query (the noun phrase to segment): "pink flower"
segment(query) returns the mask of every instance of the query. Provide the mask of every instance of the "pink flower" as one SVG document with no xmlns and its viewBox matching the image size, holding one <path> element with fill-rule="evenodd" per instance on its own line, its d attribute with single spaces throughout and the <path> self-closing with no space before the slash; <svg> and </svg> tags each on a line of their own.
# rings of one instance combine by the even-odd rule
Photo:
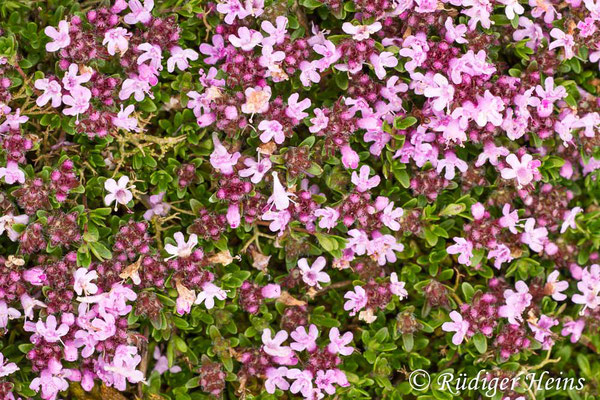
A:
<svg viewBox="0 0 600 400">
<path fill-rule="evenodd" d="M 70 94 L 63 96 L 62 100 L 65 105 L 71 107 L 63 109 L 63 114 L 73 116 L 77 116 L 86 112 L 90 106 L 91 92 L 89 89 L 82 87 L 76 87 L 71 90 Z"/>
<path fill-rule="evenodd" d="M 456 26 L 453 25 L 453 21 L 451 17 L 448 17 L 445 22 L 446 33 L 445 34 L 445 40 L 451 43 L 455 42 L 460 44 L 464 44 L 468 42 L 464 37 L 467 30 L 467 28 L 464 24 L 460 24 Z"/>
<path fill-rule="evenodd" d="M 9 213 L 0 217 L 0 236 L 6 231 L 7 234 L 11 241 L 15 242 L 20 237 L 20 233 L 19 233 L 13 229 L 13 224 L 19 224 L 26 225 L 29 221 L 29 217 L 26 215 L 15 216 L 11 213 Z"/>
<path fill-rule="evenodd" d="M 69 34 L 69 23 L 65 20 L 61 20 L 58 25 L 59 30 L 56 30 L 56 28 L 49 26 L 44 29 L 44 33 L 53 40 L 53 41 L 46 44 L 46 51 L 50 52 L 54 52 L 66 47 L 70 45 L 71 42 Z"/>
<path fill-rule="evenodd" d="M 436 73 L 433 78 L 433 82 L 436 86 L 431 86 L 427 87 L 424 91 L 424 96 L 428 98 L 433 98 L 432 107 L 435 111 L 442 111 L 446 108 L 450 109 L 449 108 L 453 99 L 454 95 L 454 86 L 448 82 L 447 78 L 440 74 Z"/>
<path fill-rule="evenodd" d="M 511 254 L 510 250 L 505 244 L 501 244 L 497 243 L 495 248 L 488 253 L 488 258 L 495 258 L 494 265 L 495 269 L 500 269 L 502 264 L 505 262 L 510 262 L 513 258 Z"/>
<path fill-rule="evenodd" d="M 134 105 L 128 105 L 124 110 L 122 103 L 120 106 L 120 111 L 118 112 L 116 117 L 112 117 L 112 121 L 113 125 L 119 128 L 123 129 L 127 131 L 132 131 L 139 132 L 138 122 L 137 118 L 133 117 L 129 117 L 135 110 Z"/>
<path fill-rule="evenodd" d="M 275 51 L 271 45 L 264 45 L 262 49 L 261 56 L 259 59 L 259 64 L 273 72 L 282 70 L 280 64 L 284 59 L 286 54 L 282 51 Z"/>
<path fill-rule="evenodd" d="M 212 46 L 206 43 L 202 43 L 199 47 L 200 52 L 205 55 L 210 56 L 203 60 L 206 64 L 211 65 L 216 64 L 218 61 L 226 56 L 223 36 L 216 34 L 212 36 Z"/>
<path fill-rule="evenodd" d="M 135 383 L 144 381 L 144 374 L 140 371 L 135 369 L 141 360 L 141 356 L 137 354 L 137 348 L 134 346 L 119 345 L 115 351 L 115 355 L 110 364 L 101 363 L 102 367 L 107 374 L 108 381 L 112 383 L 112 386 L 121 391 L 126 390 L 126 382 Z"/>
<path fill-rule="evenodd" d="M 524 9 L 522 5 L 520 4 L 518 0 L 499 0 L 500 3 L 505 5 L 505 13 L 507 17 L 510 21 L 514 19 L 516 15 L 521 15 L 524 13 Z"/>
<path fill-rule="evenodd" d="M 557 28 L 553 28 L 550 32 L 550 36 L 556 39 L 556 40 L 550 43 L 549 48 L 550 50 L 561 47 L 564 47 L 564 55 L 565 59 L 571 59 L 574 55 L 573 47 L 575 46 L 575 42 L 573 36 L 564 32 Z"/>
<path fill-rule="evenodd" d="M 330 229 L 334 228 L 337 224 L 340 214 L 336 209 L 329 207 L 319 209 L 315 210 L 314 215 L 317 217 L 322 217 L 318 224 L 320 228 L 325 229 Z"/>
<path fill-rule="evenodd" d="M 118 182 L 111 178 L 105 181 L 104 187 L 109 193 L 104 197 L 104 201 L 107 206 L 114 202 L 115 202 L 115 211 L 119 204 L 126 205 L 133 199 L 133 195 L 128 186 L 129 181 L 129 177 L 124 175 L 119 178 Z"/>
<path fill-rule="evenodd" d="M 600 265 L 594 263 L 593 265 L 581 271 L 581 277 L 577 285 L 578 290 L 581 292 L 572 296 L 572 301 L 577 304 L 582 304 L 584 307 L 580 314 L 583 315 L 583 312 L 588 308 L 595 310 L 600 304 Z"/>
<path fill-rule="evenodd" d="M 255 160 L 249 157 L 244 159 L 244 163 L 248 168 L 239 171 L 239 175 L 242 177 L 247 177 L 251 176 L 251 183 L 257 184 L 262 181 L 264 176 L 271 168 L 272 164 L 269 158 L 260 159 L 260 153 L 258 153 L 258 161 Z"/>
<path fill-rule="evenodd" d="M 274 120 L 264 120 L 259 123 L 258 129 L 264 132 L 260 136 L 260 140 L 264 143 L 268 143 L 272 138 L 277 144 L 281 144 L 285 141 L 285 136 L 282 125 L 278 121 Z"/>
<path fill-rule="evenodd" d="M 253 114 L 257 113 L 260 114 L 266 112 L 269 108 L 269 100 L 271 96 L 271 90 L 269 86 L 263 88 L 259 87 L 254 88 L 250 87 L 245 90 L 246 101 L 241 108 L 243 113 L 249 114 Z"/>
<path fill-rule="evenodd" d="M 584 319 L 577 319 L 579 320 L 566 322 L 563 324 L 563 328 L 560 334 L 565 337 L 571 335 L 570 342 L 575 344 L 581 337 L 586 324 Z"/>
<path fill-rule="evenodd" d="M 299 97 L 299 93 L 293 93 L 288 99 L 287 103 L 287 107 L 284 113 L 289 117 L 297 120 L 301 120 L 309 115 L 305 111 L 311 104 L 311 100 L 307 98 L 299 102 L 298 101 Z"/>
<path fill-rule="evenodd" d="M 266 372 L 265 389 L 267 393 L 274 394 L 277 388 L 286 391 L 289 389 L 290 385 L 285 378 L 287 377 L 288 368 L 283 366 L 276 368 L 272 367 L 268 368 Z"/>
<path fill-rule="evenodd" d="M 537 85 L 535 90 L 537 95 L 540 99 L 533 101 L 533 105 L 537 105 L 537 112 L 539 116 L 545 118 L 552 114 L 553 110 L 553 103 L 568 96 L 566 90 L 563 86 L 554 87 L 554 79 L 551 77 L 547 77 L 544 82 L 544 87 Z"/>
<path fill-rule="evenodd" d="M 66 90 L 71 91 L 71 95 L 74 95 L 73 92 L 76 89 L 82 89 L 81 84 L 88 82 L 91 78 L 92 74 L 89 72 L 79 74 L 79 67 L 76 63 L 71 63 L 69 67 L 62 80 L 63 85 Z"/>
<path fill-rule="evenodd" d="M 152 95 L 148 88 L 144 89 L 145 85 L 143 83 L 147 83 L 151 86 L 155 86 L 158 82 L 158 77 L 159 71 L 154 66 L 145 64 L 139 64 L 138 67 L 138 74 L 136 80 L 142 82 L 139 86 L 144 93 L 148 92 L 148 93 L 152 99 Z"/>
<path fill-rule="evenodd" d="M 271 332 L 267 327 L 263 331 L 262 336 L 263 350 L 268 354 L 275 357 L 287 358 L 293 355 L 292 349 L 288 346 L 282 346 L 282 344 L 288 337 L 287 331 L 281 330 L 271 339 Z"/>
<path fill-rule="evenodd" d="M 261 289 L 261 294 L 264 298 L 271 299 L 276 299 L 280 297 L 281 295 L 281 289 L 280 285 L 276 284 L 268 284 Z"/>
<path fill-rule="evenodd" d="M 59 107 L 62 103 L 62 89 L 59 82 L 51 80 L 45 78 L 36 80 L 34 86 L 39 90 L 45 91 L 36 99 L 36 103 L 39 107 L 43 107 L 50 101 L 53 108 Z"/>
<path fill-rule="evenodd" d="M 319 334 L 317 327 L 313 324 L 310 324 L 308 332 L 304 326 L 297 327 L 290 335 L 295 341 L 289 345 L 295 351 L 301 351 L 306 350 L 310 352 L 314 351 L 317 347 L 316 340 Z"/>
<path fill-rule="evenodd" d="M 499 219 L 499 225 L 504 228 L 508 228 L 512 234 L 517 234 L 516 226 L 519 220 L 518 214 L 517 210 L 510 211 L 511 205 L 507 203 L 503 207 L 502 211 L 504 216 Z"/>
<path fill-rule="evenodd" d="M 224 146 L 220 142 L 216 133 L 213 133 L 213 139 L 214 149 L 210 157 L 210 162 L 213 167 L 218 171 L 226 175 L 230 175 L 234 172 L 233 168 L 237 163 L 241 155 L 239 152 L 233 153 L 235 154 L 230 154 Z"/>
<path fill-rule="evenodd" d="M 33 312 L 34 307 L 47 308 L 46 304 L 38 300 L 36 300 L 31 297 L 26 293 L 21 295 L 20 299 L 23 310 L 24 317 L 31 319 L 35 316 Z"/>
<path fill-rule="evenodd" d="M 365 290 L 360 286 L 354 286 L 354 291 L 348 291 L 344 296 L 344 298 L 349 300 L 344 303 L 344 310 L 351 311 L 349 316 L 354 316 L 357 312 L 361 310 L 365 307 L 367 303 L 368 297 Z"/>
<path fill-rule="evenodd" d="M 236 48 L 240 48 L 245 51 L 250 51 L 262 41 L 263 37 L 261 33 L 255 30 L 249 29 L 243 26 L 237 29 L 237 36 L 231 34 L 228 38 L 229 42 Z"/>
<path fill-rule="evenodd" d="M 326 371 L 322 370 L 318 370 L 317 375 L 315 379 L 315 384 L 319 390 L 323 390 L 327 393 L 331 395 L 335 394 L 336 389 L 333 385 L 335 382 L 335 378 L 336 378 L 334 370 L 328 370 Z"/>
<path fill-rule="evenodd" d="M 516 292 L 510 289 L 504 290 L 504 296 L 506 304 L 499 308 L 499 315 L 508 319 L 509 323 L 516 325 L 523 321 L 522 315 L 526 308 L 531 304 L 532 296 L 529 292 L 529 289 L 526 283 L 522 281 L 519 281 L 515 284 Z"/>
<path fill-rule="evenodd" d="M 528 245 L 533 251 L 538 252 L 542 251 L 547 240 L 548 230 L 544 227 L 534 228 L 536 222 L 534 218 L 528 218 L 524 225 L 524 231 L 521 235 L 521 242 Z"/>
<path fill-rule="evenodd" d="M 0 328 L 3 329 L 7 327 L 9 321 L 21 317 L 21 313 L 17 309 L 10 307 L 8 307 L 6 303 L 2 300 L 0 300 Z"/>
<path fill-rule="evenodd" d="M 165 251 L 171 255 L 168 259 L 179 257 L 180 258 L 184 258 L 189 257 L 192 253 L 194 248 L 198 243 L 198 238 L 196 234 L 191 234 L 188 241 L 186 241 L 182 232 L 177 232 L 174 234 L 174 238 L 177 245 L 167 244 L 165 246 Z"/>
<path fill-rule="evenodd" d="M 290 212 L 286 210 L 278 211 L 274 211 L 270 210 L 265 212 L 261 218 L 262 220 L 267 221 L 272 221 L 269 226 L 269 229 L 273 232 L 280 232 L 280 236 L 286 228 L 291 218 Z"/>
<path fill-rule="evenodd" d="M 298 259 L 298 267 L 301 271 L 302 279 L 306 284 L 312 287 L 315 286 L 319 289 L 321 287 L 319 282 L 326 283 L 330 282 L 330 276 L 325 272 L 320 272 L 325 268 L 326 264 L 326 259 L 320 255 L 309 268 L 308 263 L 306 258 Z"/>
<path fill-rule="evenodd" d="M 419 33 L 416 35 L 409 35 L 402 43 L 402 48 L 399 52 L 400 56 L 412 59 L 404 64 L 407 71 L 412 72 L 423 64 L 427 59 L 427 52 L 429 48 L 425 34 Z M 454 83 L 460 83 L 459 81 Z"/>
<path fill-rule="evenodd" d="M 32 285 L 37 286 L 42 286 L 47 282 L 47 278 L 45 273 L 42 269 L 38 267 L 34 267 L 24 271 L 23 274 L 23 279 Z"/>
<path fill-rule="evenodd" d="M 69 332 L 69 327 L 63 323 L 59 326 L 58 325 L 56 318 L 53 314 L 47 317 L 45 324 L 41 319 L 35 325 L 37 333 L 44 338 L 47 342 L 54 343 L 59 341 L 61 337 L 65 336 Z"/>
<path fill-rule="evenodd" d="M 394 209 L 394 202 L 389 202 L 380 215 L 380 219 L 383 224 L 393 231 L 398 231 L 400 228 L 400 224 L 397 220 L 402 217 L 404 213 L 402 208 L 398 207 Z"/>
<path fill-rule="evenodd" d="M 345 356 L 351 355 L 355 349 L 352 347 L 347 345 L 352 341 L 353 337 L 352 332 L 347 332 L 340 336 L 339 330 L 336 326 L 330 329 L 329 334 L 330 343 L 327 347 L 328 351 L 333 354 L 339 354 Z"/>
<path fill-rule="evenodd" d="M 296 195 L 287 191 L 281 183 L 280 183 L 277 172 L 272 172 L 273 180 L 273 192 L 271 196 L 267 199 L 267 204 L 274 205 L 277 210 L 280 211 L 286 210 L 289 206 L 291 197 L 295 197 Z"/>
<path fill-rule="evenodd" d="M 326 39 L 323 43 L 318 43 L 313 46 L 313 50 L 324 58 L 317 60 L 318 66 L 321 71 L 325 70 L 340 59 L 341 55 L 341 51 L 335 47 L 334 43 Z"/>
<path fill-rule="evenodd" d="M 358 174 L 354 170 L 351 176 L 351 182 L 356 185 L 356 189 L 360 192 L 365 192 L 379 185 L 380 181 L 380 176 L 376 175 L 370 178 L 369 177 L 370 173 L 370 169 L 368 165 L 363 165 L 360 169 Z"/>
<path fill-rule="evenodd" d="M 378 261 L 378 265 L 384 265 L 388 262 L 396 262 L 397 258 L 395 252 L 402 252 L 404 248 L 403 244 L 398 242 L 394 236 L 388 234 L 384 235 L 377 232 L 373 233 L 373 240 L 370 241 L 367 246 L 367 250 L 368 254 Z"/>
<path fill-rule="evenodd" d="M 152 16 L 151 12 L 154 6 L 154 0 L 144 0 L 143 7 L 140 0 L 129 0 L 128 2 L 131 13 L 127 14 L 124 18 L 124 22 L 131 25 L 135 24 L 139 22 L 146 24 L 151 20 Z"/>
<path fill-rule="evenodd" d="M 144 100 L 147 93 L 152 97 L 150 92 L 151 88 L 149 83 L 144 80 L 136 78 L 135 79 L 129 78 L 123 82 L 119 95 L 119 100 L 126 100 L 130 98 L 132 94 L 133 94 L 136 101 L 140 102 Z M 65 98 L 63 100 L 66 104 Z"/>
<path fill-rule="evenodd" d="M 486 211 L 484 205 L 479 202 L 477 202 L 471 206 L 471 212 L 474 218 L 474 220 L 478 221 L 483 219 L 486 215 Z"/>
<path fill-rule="evenodd" d="M 176 310 L 179 315 L 183 315 L 188 313 L 191 311 L 191 307 L 195 301 L 196 297 L 195 291 L 189 289 L 179 282 L 176 282 L 176 287 L 178 294 L 176 302 Z"/>
<path fill-rule="evenodd" d="M 408 296 L 408 292 L 405 288 L 405 282 L 401 281 L 399 281 L 396 272 L 392 272 L 390 276 L 390 292 L 391 292 L 399 297 L 399 300 L 402 300 Z"/>
<path fill-rule="evenodd" d="M 118 14 L 127 8 L 128 6 L 127 2 L 124 0 L 116 0 L 114 4 L 111 8 L 110 10 L 114 13 Z"/>
<path fill-rule="evenodd" d="M 503 119 L 501 112 L 506 108 L 502 99 L 502 98 L 492 95 L 490 91 L 486 90 L 483 97 L 477 95 L 478 104 L 473 118 L 480 127 L 484 127 L 488 122 L 495 126 L 501 126 Z"/>
<path fill-rule="evenodd" d="M 310 371 L 306 370 L 302 371 L 296 368 L 292 369 L 289 369 L 286 376 L 290 379 L 294 381 L 291 385 L 290 389 L 291 393 L 295 394 L 300 392 L 305 398 L 310 398 L 313 391 L 313 386 L 312 381 L 313 377 Z"/>
<path fill-rule="evenodd" d="M 239 0 L 225 0 L 224 2 L 217 4 L 217 11 L 222 14 L 226 14 L 224 21 L 230 26 L 236 18 L 241 20 L 250 15 L 250 13 L 244 7 Z"/>
<path fill-rule="evenodd" d="M 342 163 L 346 169 L 357 169 L 360 158 L 359 160 L 359 155 L 347 144 L 341 148 L 342 158 Z"/>
<path fill-rule="evenodd" d="M 472 249 L 473 251 L 473 246 L 471 242 L 461 237 L 454 237 L 455 244 L 447 248 L 447 254 L 460 254 L 457 261 L 461 264 L 469 266 L 471 265 L 471 259 L 473 256 Z"/>
<path fill-rule="evenodd" d="M 107 50 L 109 54 L 114 56 L 117 50 L 122 56 L 127 50 L 129 43 L 129 38 L 132 34 L 125 29 L 121 27 L 117 27 L 109 30 L 104 34 L 104 38 L 102 44 L 107 46 Z"/>
<path fill-rule="evenodd" d="M 517 179 L 518 187 L 520 188 L 527 185 L 533 181 L 538 172 L 537 169 L 541 164 L 539 160 L 533 160 L 533 157 L 529 154 L 524 154 L 520 161 L 515 154 L 510 154 L 506 157 L 506 161 L 511 167 L 506 167 L 501 170 L 501 176 L 505 179 Z"/>
<path fill-rule="evenodd" d="M 456 169 L 463 173 L 467 171 L 468 165 L 466 162 L 458 158 L 455 153 L 451 151 L 447 151 L 442 159 L 438 160 L 436 171 L 440 173 L 445 169 L 446 171 L 444 177 L 449 180 L 454 179 L 456 173 L 455 172 Z"/>
<path fill-rule="evenodd" d="M 278 16 L 275 21 L 275 27 L 269 20 L 264 20 L 261 24 L 261 29 L 270 35 L 264 38 L 263 45 L 271 45 L 280 44 L 284 42 L 286 33 L 286 27 L 288 23 L 288 19 L 284 16 Z"/>
<path fill-rule="evenodd" d="M 9 363 L 5 364 L 5 361 L 4 356 L 0 351 L 0 377 L 4 377 L 12 374 L 20 369 L 15 363 Z"/>
<path fill-rule="evenodd" d="M 314 108 L 315 117 L 309 120 L 313 125 L 309 129 L 310 133 L 315 133 L 319 132 L 328 126 L 329 118 L 325 114 L 323 110 L 319 108 Z M 343 147 L 345 148 L 349 148 L 349 144 Z M 343 154 L 343 149 L 342 152 Z"/>
<path fill-rule="evenodd" d="M 564 233 L 569 227 L 573 229 L 576 229 L 576 225 L 575 220 L 576 216 L 584 210 L 580 207 L 577 206 L 565 213 L 564 221 L 561 227 L 560 234 Z M 1 170 L 0 172 L 0 177 L 1 175 Z"/>
<path fill-rule="evenodd" d="M 228 209 L 226 215 L 226 219 L 232 229 L 234 229 L 240 226 L 241 220 L 240 209 L 240 205 L 235 203 L 233 203 L 228 206 Z"/>
<path fill-rule="evenodd" d="M 543 19 L 546 24 L 550 24 L 556 19 L 560 19 L 562 15 L 557 12 L 552 2 L 548 0 L 529 0 L 529 5 L 533 8 L 531 13 L 534 18 L 538 18 L 544 15 Z"/>
<path fill-rule="evenodd" d="M 547 281 L 545 287 L 545 294 L 550 294 L 555 301 L 561 301 L 566 300 L 567 296 L 561 292 L 568 289 L 569 285 L 567 281 L 558 281 L 559 271 L 555 270 L 547 277 Z"/>
<path fill-rule="evenodd" d="M 54 358 L 51 358 L 48 363 L 48 367 L 41 372 L 39 377 L 34 378 L 30 383 L 29 388 L 37 392 L 42 391 L 42 398 L 45 400 L 54 400 L 59 392 L 69 389 L 69 385 L 65 377 L 65 372 L 64 374 L 61 363 Z"/>
<path fill-rule="evenodd" d="M 156 346 L 153 353 L 153 357 L 156 361 L 153 371 L 155 371 L 160 375 L 161 375 L 168 371 L 172 373 L 177 373 L 182 371 L 181 367 L 174 365 L 169 369 L 168 362 L 168 358 L 161 354 L 159 346 Z"/>
<path fill-rule="evenodd" d="M 378 54 L 372 53 L 369 59 L 376 75 L 379 79 L 383 79 L 386 75 L 386 71 L 385 68 L 395 68 L 398 64 L 398 59 L 390 52 L 385 51 Z"/>
<path fill-rule="evenodd" d="M 379 21 L 369 25 L 354 25 L 349 22 L 345 22 L 342 26 L 342 30 L 346 33 L 352 35 L 353 39 L 360 41 L 364 40 L 369 38 L 371 34 L 375 33 L 382 29 L 382 25 Z"/>
<path fill-rule="evenodd" d="M 553 334 L 551 328 L 559 324 L 558 320 L 552 318 L 545 315 L 541 315 L 537 323 L 527 322 L 530 328 L 534 334 L 535 339 L 542 344 L 542 349 L 547 350 L 551 348 L 555 341 L 552 338 Z"/>
<path fill-rule="evenodd" d="M 153 67 L 157 70 L 162 70 L 162 50 L 158 45 L 154 45 L 149 43 L 141 43 L 136 49 L 143 52 L 137 59 L 137 64 L 140 65 L 146 61 L 150 61 L 149 65 Z"/>
<path fill-rule="evenodd" d="M 98 278 L 98 274 L 95 270 L 90 271 L 86 268 L 80 268 L 75 271 L 74 276 L 74 289 L 76 293 L 80 296 L 85 293 L 85 295 L 92 295 L 97 293 L 98 288 L 92 281 Z"/>
<path fill-rule="evenodd" d="M 504 157 L 510 154 L 508 149 L 502 146 L 498 147 L 495 145 L 493 141 L 488 141 L 484 144 L 483 151 L 479 156 L 475 165 L 476 167 L 480 167 L 485 164 L 485 162 L 489 160 L 490 164 L 494 166 L 498 165 L 499 157 Z"/>
<path fill-rule="evenodd" d="M 452 338 L 452 343 L 457 346 L 462 343 L 467 332 L 469 328 L 469 323 L 463 319 L 461 314 L 456 311 L 452 311 L 449 315 L 453 322 L 445 322 L 442 326 L 442 330 L 446 332 L 455 332 Z"/>
<path fill-rule="evenodd" d="M 191 49 L 185 49 L 185 50 L 178 46 L 175 46 L 170 49 L 171 57 L 167 61 L 167 71 L 171 73 L 175 70 L 175 66 L 182 71 L 186 70 L 189 66 L 188 60 L 194 61 L 198 59 L 198 53 Z"/>
<path fill-rule="evenodd" d="M 4 178 L 5 182 L 10 185 L 14 184 L 16 182 L 21 183 L 25 183 L 25 173 L 20 169 L 15 161 L 8 161 L 6 167 L 0 167 L 0 179 Z"/>
<path fill-rule="evenodd" d="M 318 61 L 314 61 L 310 62 L 306 61 L 302 61 L 299 66 L 301 71 L 300 78 L 302 85 L 306 87 L 310 87 L 314 83 L 319 83 L 321 79 L 321 76 L 318 71 L 318 65 L 319 65 Z"/>
<path fill-rule="evenodd" d="M 215 303 L 214 299 L 225 300 L 227 296 L 227 292 L 210 282 L 206 282 L 202 287 L 202 291 L 198 294 L 196 299 L 195 304 L 201 304 L 203 301 L 208 311 L 214 307 Z"/>
</svg>

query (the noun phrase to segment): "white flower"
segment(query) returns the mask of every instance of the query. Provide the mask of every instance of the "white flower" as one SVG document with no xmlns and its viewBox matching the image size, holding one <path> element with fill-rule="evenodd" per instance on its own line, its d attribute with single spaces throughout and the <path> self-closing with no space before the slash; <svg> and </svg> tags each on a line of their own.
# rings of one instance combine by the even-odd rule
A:
<svg viewBox="0 0 600 400">
<path fill-rule="evenodd" d="M 390 291 L 394 294 L 398 296 L 400 300 L 401 300 L 408 296 L 408 292 L 405 288 L 405 282 L 401 281 L 398 281 L 398 277 L 395 271 L 390 276 Z"/>
<path fill-rule="evenodd" d="M 113 179 L 109 179 L 105 182 L 104 187 L 110 193 L 105 196 L 104 201 L 107 206 L 114 202 L 115 202 L 115 211 L 119 204 L 126 205 L 131 201 L 133 197 L 132 193 L 127 186 L 129 182 L 129 177 L 123 175 L 118 181 L 118 182 Z"/>
<path fill-rule="evenodd" d="M 505 179 L 517 179 L 518 185 L 520 187 L 528 185 L 534 178 L 534 170 L 537 168 L 533 162 L 532 164 L 533 158 L 530 154 L 525 154 L 522 156 L 520 162 L 515 154 L 509 154 L 506 158 L 506 162 L 511 166 L 501 170 L 501 176 Z"/>
<path fill-rule="evenodd" d="M 178 232 L 174 234 L 174 238 L 177 244 L 177 246 L 168 243 L 165 247 L 165 251 L 171 255 L 168 259 L 178 257 L 183 258 L 188 257 L 191 255 L 194 248 L 198 243 L 198 239 L 196 234 L 191 234 L 188 241 L 185 241 L 184 236 L 182 232 Z"/>
<path fill-rule="evenodd" d="M 298 259 L 298 268 L 300 269 L 303 281 L 308 285 L 312 287 L 313 286 L 320 288 L 319 282 L 327 283 L 330 282 L 330 277 L 326 272 L 322 272 L 326 265 L 326 259 L 321 256 L 316 259 L 310 267 L 309 266 L 306 258 Z"/>
<path fill-rule="evenodd" d="M 11 241 L 15 242 L 19 238 L 20 234 L 12 228 L 14 224 L 27 224 L 30 218 L 26 215 L 14 216 L 12 214 L 8 214 L 0 217 L 0 236 L 6 231 L 8 236 Z"/>
<path fill-rule="evenodd" d="M 227 295 L 227 292 L 210 282 L 206 282 L 202 287 L 202 291 L 198 295 L 196 299 L 195 304 L 200 304 L 204 302 L 207 309 L 211 309 L 214 307 L 215 303 L 214 299 L 225 300 Z"/>
<path fill-rule="evenodd" d="M 116 51 L 117 51 L 122 55 L 127 51 L 129 43 L 128 39 L 132 34 L 122 27 L 118 27 L 113 29 L 106 31 L 102 44 L 107 46 L 108 53 L 111 55 L 115 55 Z"/>
<path fill-rule="evenodd" d="M 86 295 L 93 295 L 97 293 L 98 287 L 91 281 L 98 278 L 97 271 L 90 271 L 85 268 L 80 268 L 75 271 L 74 276 L 74 289 L 77 294 L 81 296 L 83 292 Z"/>
</svg>

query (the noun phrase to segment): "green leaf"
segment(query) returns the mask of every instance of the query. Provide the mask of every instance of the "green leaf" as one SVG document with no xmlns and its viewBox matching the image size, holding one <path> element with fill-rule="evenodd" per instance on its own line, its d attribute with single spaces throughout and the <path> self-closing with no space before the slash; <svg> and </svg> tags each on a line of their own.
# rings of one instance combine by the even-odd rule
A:
<svg viewBox="0 0 600 400">
<path fill-rule="evenodd" d="M 112 255 L 109 249 L 101 243 L 99 242 L 91 242 L 93 243 L 88 243 L 89 247 L 92 252 L 98 259 L 102 261 L 107 260 L 112 258 Z"/>
<path fill-rule="evenodd" d="M 463 212 L 466 208 L 465 204 L 460 203 L 458 204 L 450 204 L 443 209 L 440 213 L 439 215 L 442 216 L 452 216 L 457 215 Z"/>
<path fill-rule="evenodd" d="M 467 282 L 463 282 L 461 286 L 461 288 L 465 299 L 468 303 L 471 300 L 475 291 L 472 285 Z"/>
<path fill-rule="evenodd" d="M 418 122 L 416 118 L 412 116 L 408 116 L 408 117 L 402 119 L 401 117 L 396 117 L 394 120 L 394 128 L 400 130 L 404 130 L 410 127 Z"/>
<path fill-rule="evenodd" d="M 403 346 L 406 352 L 411 352 L 414 346 L 414 337 L 412 333 L 402 334 Z"/>
<path fill-rule="evenodd" d="M 481 354 L 485 353 L 487 350 L 487 339 L 482 333 L 478 333 L 473 336 L 473 341 L 476 348 Z"/>
</svg>

